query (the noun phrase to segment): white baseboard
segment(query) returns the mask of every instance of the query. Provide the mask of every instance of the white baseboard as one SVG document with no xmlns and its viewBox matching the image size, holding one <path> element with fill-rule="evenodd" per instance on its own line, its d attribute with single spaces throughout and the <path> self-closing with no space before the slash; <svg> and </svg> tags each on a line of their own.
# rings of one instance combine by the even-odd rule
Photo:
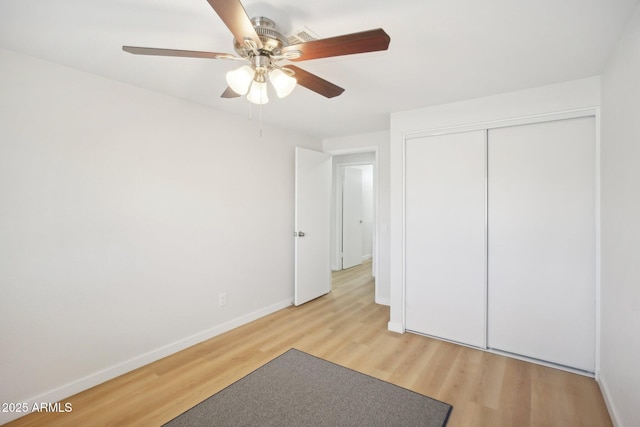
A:
<svg viewBox="0 0 640 427">
<path fill-rule="evenodd" d="M 602 394 L 614 427 L 623 427 L 619 420 L 620 418 L 617 411 L 614 403 L 611 397 L 605 378 L 600 371 L 596 377 L 596 379 Z"/>
<path fill-rule="evenodd" d="M 368 255 L 363 255 L 362 258 L 363 262 L 368 260 L 372 258 L 372 254 L 366 254 Z"/>
<path fill-rule="evenodd" d="M 291 299 L 287 299 L 242 316 L 175 342 L 130 359 L 126 361 L 76 380 L 62 386 L 39 395 L 22 401 L 19 403 L 28 403 L 28 409 L 41 402 L 52 403 L 62 401 L 71 396 L 148 364 L 207 340 L 238 327 L 292 305 Z M 5 424 L 28 413 L 0 413 L 0 425 Z"/>
<path fill-rule="evenodd" d="M 403 334 L 405 331 L 403 325 L 399 323 L 393 322 L 389 321 L 391 322 L 388 322 L 388 329 L 389 331 Z"/>
<path fill-rule="evenodd" d="M 390 299 L 388 298 L 381 298 L 376 296 L 375 299 L 375 303 L 381 305 L 390 306 Z"/>
</svg>

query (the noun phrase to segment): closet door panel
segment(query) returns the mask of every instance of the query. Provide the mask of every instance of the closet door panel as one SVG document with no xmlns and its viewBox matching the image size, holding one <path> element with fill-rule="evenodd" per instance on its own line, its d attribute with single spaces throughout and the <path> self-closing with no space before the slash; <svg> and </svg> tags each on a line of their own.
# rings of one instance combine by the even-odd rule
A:
<svg viewBox="0 0 640 427">
<path fill-rule="evenodd" d="M 593 117 L 587 117 L 489 130 L 488 138 L 488 343 L 491 348 L 593 372 L 595 367 L 595 126 Z"/>
<path fill-rule="evenodd" d="M 405 209 L 405 277 L 406 329 L 478 347 L 485 347 L 486 290 L 486 131 L 476 131 L 411 139 L 406 142 Z"/>
</svg>

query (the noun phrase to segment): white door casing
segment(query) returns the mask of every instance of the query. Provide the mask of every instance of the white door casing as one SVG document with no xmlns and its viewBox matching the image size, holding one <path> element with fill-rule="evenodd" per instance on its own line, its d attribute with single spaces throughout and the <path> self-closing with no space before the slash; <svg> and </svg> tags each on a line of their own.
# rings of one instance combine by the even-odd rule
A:
<svg viewBox="0 0 640 427">
<path fill-rule="evenodd" d="M 295 242 L 294 305 L 300 305 L 327 293 L 331 291 L 330 242 L 330 206 L 332 173 L 332 160 L 329 154 L 296 147 L 295 152 Z"/>
<path fill-rule="evenodd" d="M 599 169 L 598 110 L 591 108 L 472 124 L 409 133 L 403 136 L 404 192 L 402 239 L 403 280 L 401 318 L 389 323 L 389 329 L 400 332 L 406 330 L 429 334 L 434 332 L 409 327 L 408 311 L 411 304 L 420 304 L 411 298 L 409 291 L 409 241 L 413 232 L 408 223 L 410 190 L 407 185 L 411 171 L 406 168 L 411 163 L 421 168 L 427 164 L 413 158 L 409 150 L 412 141 L 426 137 L 447 135 L 478 130 L 487 133 L 487 202 L 485 215 L 487 227 L 487 265 L 485 337 L 485 348 L 491 351 L 590 375 L 597 369 L 597 329 L 600 285 L 598 275 L 600 259 L 599 223 Z M 539 125 L 531 134 L 522 136 L 519 131 Z M 513 151 L 506 143 L 506 137 L 516 141 Z M 502 143 L 491 146 L 491 140 Z M 520 142 L 529 146 L 517 148 Z M 513 176 L 505 178 L 507 170 Z M 455 340 L 448 336 L 441 337 L 448 340 Z M 551 190 L 546 195 L 544 186 Z M 493 204 L 499 209 L 492 212 Z M 509 148 L 503 151 L 498 145 Z"/>
</svg>

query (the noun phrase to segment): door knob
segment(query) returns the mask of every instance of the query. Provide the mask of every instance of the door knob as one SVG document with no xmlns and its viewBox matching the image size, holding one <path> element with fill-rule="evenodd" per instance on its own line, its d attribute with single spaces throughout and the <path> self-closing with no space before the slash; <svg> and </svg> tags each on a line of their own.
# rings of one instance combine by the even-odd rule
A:
<svg viewBox="0 0 640 427">
<path fill-rule="evenodd" d="M 299 237 L 304 237 L 305 235 L 305 233 L 301 231 L 299 231 L 298 234 Z"/>
</svg>

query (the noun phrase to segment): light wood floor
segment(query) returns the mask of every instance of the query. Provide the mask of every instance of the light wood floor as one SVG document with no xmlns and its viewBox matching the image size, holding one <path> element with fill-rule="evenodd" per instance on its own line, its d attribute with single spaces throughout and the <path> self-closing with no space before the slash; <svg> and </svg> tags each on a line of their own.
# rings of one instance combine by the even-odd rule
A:
<svg viewBox="0 0 640 427">
<path fill-rule="evenodd" d="M 370 262 L 361 266 L 334 274 L 333 292 L 300 307 L 290 307 L 100 385 L 63 401 L 72 403 L 74 411 L 64 414 L 34 413 L 7 425 L 17 426 L 159 426 L 292 347 L 451 404 L 454 408 L 448 426 L 524 427 L 529 426 L 612 426 L 598 386 L 593 379 L 412 334 L 397 334 L 387 331 L 389 308 L 373 303 L 373 282 L 370 273 Z"/>
</svg>

